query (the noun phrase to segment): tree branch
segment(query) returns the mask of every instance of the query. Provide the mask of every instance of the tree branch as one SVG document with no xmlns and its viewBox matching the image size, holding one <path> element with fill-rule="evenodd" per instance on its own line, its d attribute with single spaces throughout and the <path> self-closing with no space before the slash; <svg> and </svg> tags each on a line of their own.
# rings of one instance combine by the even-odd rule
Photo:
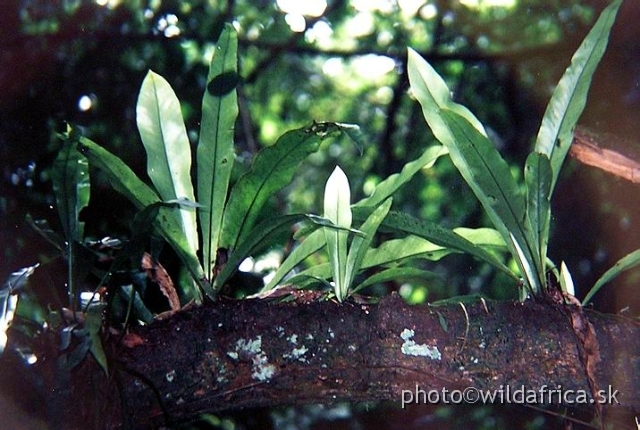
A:
<svg viewBox="0 0 640 430">
<path fill-rule="evenodd" d="M 404 390 L 462 390 L 469 387 L 485 390 L 516 389 L 522 387 L 540 392 L 545 389 L 581 390 L 591 399 L 590 384 L 581 360 L 582 346 L 572 326 L 570 313 L 557 306 L 535 302 L 480 302 L 439 307 L 406 305 L 399 297 L 389 297 L 374 305 L 337 304 L 330 301 L 307 303 L 293 302 L 278 304 L 262 300 L 222 301 L 214 305 L 176 314 L 172 319 L 136 329 L 129 334 L 129 347 L 120 346 L 115 349 L 122 378 L 122 398 L 127 407 L 126 418 L 135 428 L 162 425 L 191 418 L 201 413 L 243 408 L 305 403 L 325 403 L 339 401 L 401 400 Z M 595 329 L 600 355 L 594 376 L 600 388 L 620 391 L 616 398 L 621 404 L 603 407 L 640 413 L 640 326 L 635 322 L 589 312 L 588 317 Z"/>
</svg>

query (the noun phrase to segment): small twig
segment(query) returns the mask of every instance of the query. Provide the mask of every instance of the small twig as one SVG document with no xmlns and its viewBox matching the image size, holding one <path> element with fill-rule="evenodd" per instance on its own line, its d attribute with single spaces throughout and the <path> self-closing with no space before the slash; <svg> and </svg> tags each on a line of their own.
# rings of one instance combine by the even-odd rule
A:
<svg viewBox="0 0 640 430">
<path fill-rule="evenodd" d="M 465 306 L 463 302 L 459 302 L 459 304 L 464 312 L 466 324 L 465 332 L 462 345 L 461 346 L 458 352 L 459 355 L 463 350 L 466 344 L 466 343 L 468 336 L 470 324 L 469 316 Z"/>
</svg>

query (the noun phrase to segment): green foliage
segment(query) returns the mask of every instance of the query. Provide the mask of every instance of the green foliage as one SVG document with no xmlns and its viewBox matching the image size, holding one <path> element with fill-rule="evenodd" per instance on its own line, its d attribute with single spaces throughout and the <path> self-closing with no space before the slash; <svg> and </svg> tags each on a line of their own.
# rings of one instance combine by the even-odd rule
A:
<svg viewBox="0 0 640 430">
<path fill-rule="evenodd" d="M 147 173 L 161 199 L 165 202 L 178 199 L 185 199 L 189 201 L 195 201 L 193 187 L 190 179 L 191 161 L 191 151 L 178 99 L 167 81 L 156 73 L 149 71 L 142 84 L 139 95 L 137 106 L 137 123 L 139 132 L 147 154 Z M 198 251 L 198 241 L 195 210 L 191 208 L 180 208 L 178 218 L 181 229 L 191 250 Z"/>
<path fill-rule="evenodd" d="M 323 228 L 328 253 L 331 264 L 336 295 L 339 301 L 343 301 L 347 297 L 349 285 L 347 282 L 347 272 L 348 268 L 347 255 L 347 244 L 348 234 L 347 230 L 351 228 L 352 219 L 351 208 L 351 197 L 350 188 L 347 177 L 338 166 L 328 178 L 325 186 L 324 201 L 324 216 L 336 226 L 342 229 L 338 229 L 327 227 Z"/>
<path fill-rule="evenodd" d="M 224 213 L 221 244 L 224 248 L 235 249 L 237 244 L 246 239 L 251 228 L 260 215 L 260 211 L 270 197 L 290 183 L 298 165 L 311 154 L 317 151 L 323 137 L 341 132 L 339 126 L 331 123 L 315 124 L 311 127 L 289 131 L 282 135 L 273 146 L 265 148 L 256 155 L 249 171 L 240 178 L 231 191 Z"/>
<path fill-rule="evenodd" d="M 615 265 L 605 272 L 596 282 L 586 295 L 582 302 L 583 304 L 587 304 L 602 287 L 605 284 L 613 279 L 624 271 L 631 269 L 639 264 L 640 264 L 640 248 L 623 257 L 615 263 Z"/>
<path fill-rule="evenodd" d="M 535 268 L 541 265 L 531 235 L 525 228 L 524 222 L 525 208 L 524 197 L 521 193 L 507 165 L 486 135 L 482 126 L 469 110 L 451 100 L 449 89 L 433 68 L 414 51 L 410 49 L 408 67 L 410 84 L 414 94 L 422 106 L 425 118 L 438 140 L 447 147 L 452 160 L 483 206 L 493 224 L 509 247 L 522 273 L 527 274 L 532 272 L 526 268 L 531 265 Z M 526 276 L 527 288 L 536 293 L 541 292 L 544 278 Z"/>
<path fill-rule="evenodd" d="M 375 233 L 389 212 L 391 204 L 390 196 L 415 176 L 420 170 L 432 167 L 437 159 L 447 152 L 440 146 L 429 147 L 417 160 L 407 163 L 399 173 L 391 175 L 377 185 L 370 196 L 359 201 L 351 207 L 350 186 L 343 171 L 337 166 L 327 181 L 325 188 L 325 218 L 331 223 L 321 229 L 311 232 L 301 244 L 293 250 L 280 266 L 269 283 L 263 288 L 263 292 L 272 289 L 282 281 L 286 275 L 311 255 L 326 246 L 330 261 L 330 266 L 322 265 L 304 271 L 290 279 L 289 282 L 300 282 L 302 286 L 306 281 L 323 280 L 333 277 L 335 295 L 342 302 L 350 293 L 372 282 L 365 281 L 355 288 L 351 288 L 357 274 L 361 269 L 378 265 L 382 266 L 396 260 L 396 255 L 389 254 L 378 260 L 375 264 L 371 264 L 371 245 Z M 346 244 L 354 212 L 358 214 L 362 225 L 353 238 L 350 249 Z"/>
<path fill-rule="evenodd" d="M 389 211 L 391 204 L 391 197 L 375 208 L 360 227 L 358 234 L 354 235 L 349 246 L 347 247 L 348 231 L 351 227 L 352 219 L 350 196 L 350 189 L 347 177 L 340 168 L 336 167 L 334 171 L 328 179 L 325 188 L 324 205 L 325 217 L 340 229 L 332 227 L 323 227 L 327 250 L 329 255 L 336 298 L 341 302 L 349 296 L 353 281 L 360 270 L 364 259 L 379 226 Z"/>
<path fill-rule="evenodd" d="M 453 101 L 447 86 L 435 70 L 414 51 L 409 48 L 409 77 L 414 94 L 422 106 L 424 116 L 438 140 L 446 146 L 454 163 L 483 206 L 490 219 L 507 244 L 525 280 L 526 289 L 537 295 L 546 290 L 545 268 L 550 216 L 550 197 L 561 166 L 573 138 L 573 129 L 584 107 L 591 78 L 607 44 L 609 31 L 621 2 L 615 2 L 606 9 L 574 56 L 572 65 L 568 68 L 555 91 L 543 120 L 534 153 L 528 157 L 525 169 L 526 200 L 507 165 L 486 135 L 482 126 L 469 110 Z M 526 297 L 526 291 L 522 291 L 521 297 Z"/>
<path fill-rule="evenodd" d="M 233 149 L 233 131 L 238 111 L 236 86 L 238 81 L 237 68 L 237 35 L 230 25 L 226 25 L 217 42 L 207 78 L 207 86 L 202 101 L 202 115 L 197 153 L 198 202 L 206 209 L 199 212 L 200 223 L 203 240 L 203 258 L 205 275 L 210 282 L 213 278 L 216 257 L 234 156 Z"/>
<path fill-rule="evenodd" d="M 609 34 L 622 0 L 615 0 L 604 10 L 591 30 L 573 56 L 571 62 L 554 91 L 543 118 L 535 144 L 535 151 L 546 155 L 550 160 L 553 175 L 549 195 L 553 190 L 561 168 L 573 140 L 573 130 L 585 106 L 588 92 L 594 72 L 606 49 L 609 38 Z"/>
<path fill-rule="evenodd" d="M 191 274 L 194 280 L 200 283 L 201 288 L 208 288 L 207 284 L 203 282 L 204 273 L 197 256 L 189 245 L 177 218 L 173 216 L 176 204 L 163 204 L 156 192 L 137 177 L 133 171 L 119 158 L 86 137 L 81 137 L 79 141 L 79 149 L 88 160 L 91 165 L 103 172 L 114 189 L 125 196 L 141 211 L 153 207 L 156 216 L 151 217 L 154 226 L 166 241 L 171 245 Z"/>
<path fill-rule="evenodd" d="M 6 333 L 13 321 L 18 303 L 20 290 L 24 288 L 33 272 L 39 265 L 26 267 L 12 273 L 4 283 L 0 289 L 0 356 L 4 352 L 8 338 Z"/>
<path fill-rule="evenodd" d="M 137 110 L 137 123 L 147 155 L 147 171 L 154 187 L 148 186 L 120 159 L 87 138 L 80 137 L 79 149 L 92 165 L 102 171 L 115 189 L 127 197 L 175 250 L 192 276 L 209 297 L 213 298 L 242 261 L 252 252 L 269 247 L 276 236 L 301 219 L 299 215 L 285 216 L 269 222 L 254 231 L 267 201 L 290 182 L 299 163 L 316 151 L 325 138 L 340 133 L 345 126 L 332 123 L 320 123 L 287 132 L 272 146 L 262 150 L 256 155 L 251 168 L 230 187 L 230 176 L 233 163 L 233 130 L 237 114 L 237 37 L 231 25 L 226 25 L 220 37 L 210 68 L 207 87 L 203 98 L 202 125 L 197 154 L 198 201 L 195 202 L 190 170 L 191 152 L 178 99 L 169 84 L 159 75 L 149 71 L 141 87 Z M 199 245 L 195 210 L 200 212 L 203 262 L 197 260 Z M 228 261 L 214 261 L 221 248 L 230 250 L 231 256 Z M 192 298 L 199 301 L 202 297 L 196 293 Z"/>
<path fill-rule="evenodd" d="M 70 310 L 76 308 L 76 283 L 82 276 L 79 272 L 81 265 L 74 264 L 77 251 L 76 243 L 83 241 L 84 233 L 84 225 L 79 220 L 79 215 L 82 209 L 89 205 L 90 187 L 88 167 L 88 163 L 85 157 L 77 151 L 77 140 L 67 140 L 63 145 L 54 163 L 52 174 L 53 189 L 56 199 L 56 205 L 66 239 L 64 243 L 66 256 L 68 278 L 67 285 Z"/>
</svg>

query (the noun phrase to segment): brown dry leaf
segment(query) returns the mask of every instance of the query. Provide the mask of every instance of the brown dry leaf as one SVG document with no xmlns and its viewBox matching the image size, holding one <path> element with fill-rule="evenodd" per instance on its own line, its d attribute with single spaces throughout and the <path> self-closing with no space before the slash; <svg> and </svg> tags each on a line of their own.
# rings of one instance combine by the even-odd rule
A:
<svg viewBox="0 0 640 430">
<path fill-rule="evenodd" d="M 144 344 L 145 342 L 143 338 L 136 334 L 132 333 L 128 333 L 123 336 L 122 343 L 128 348 L 133 348 Z"/>
<path fill-rule="evenodd" d="M 582 344 L 584 354 L 583 361 L 585 368 L 586 374 L 592 393 L 593 398 L 596 399 L 599 390 L 599 386 L 596 380 L 596 376 L 597 364 L 602 360 L 599 351 L 599 345 L 593 324 L 588 319 L 581 306 L 570 306 L 568 307 L 570 315 L 573 329 Z M 599 415 L 601 412 L 602 404 L 596 402 L 595 406 Z"/>
<path fill-rule="evenodd" d="M 143 256 L 141 266 L 145 271 L 150 279 L 154 282 L 158 284 L 162 293 L 168 299 L 171 310 L 176 311 L 180 309 L 180 303 L 177 292 L 171 279 L 167 272 L 162 265 L 152 260 L 151 255 L 145 252 Z"/>
</svg>

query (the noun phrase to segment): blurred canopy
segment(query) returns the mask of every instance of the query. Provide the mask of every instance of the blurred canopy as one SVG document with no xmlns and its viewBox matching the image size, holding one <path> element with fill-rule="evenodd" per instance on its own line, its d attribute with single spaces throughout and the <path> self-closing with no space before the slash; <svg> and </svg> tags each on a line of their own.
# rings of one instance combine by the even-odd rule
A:
<svg viewBox="0 0 640 430">
<path fill-rule="evenodd" d="M 323 183 L 338 162 L 349 176 L 356 199 L 366 195 L 377 181 L 399 170 L 434 141 L 415 102 L 409 97 L 405 65 L 407 45 L 421 52 L 447 80 L 458 102 L 466 104 L 487 127 L 503 155 L 520 167 L 530 148 L 551 90 L 605 3 L 599 0 L 588 1 L 488 0 L 431 1 L 417 0 L 260 0 L 256 1 L 174 0 L 15 0 L 4 5 L 0 20 L 0 244 L 0 277 L 46 257 L 48 247 L 29 227 L 24 217 L 44 218 L 57 227 L 49 171 L 59 145 L 54 132 L 65 130 L 65 121 L 81 127 L 86 135 L 123 158 L 140 176 L 145 176 L 145 156 L 136 127 L 135 106 L 140 83 L 149 68 L 168 79 L 180 99 L 191 142 L 197 142 L 201 104 L 209 60 L 223 22 L 232 22 L 239 35 L 239 68 L 243 81 L 239 89 L 240 114 L 236 127 L 237 175 L 260 148 L 272 144 L 282 132 L 317 120 L 359 124 L 364 135 L 362 151 L 346 138 L 335 140 L 307 162 L 286 194 L 273 203 L 273 211 L 319 212 Z M 578 196 L 558 188 L 556 228 L 567 234 L 555 234 L 550 253 L 556 261 L 567 260 L 579 284 L 593 279 L 625 252 L 637 248 L 638 238 L 628 227 L 638 222 L 633 202 L 610 201 L 576 216 L 576 202 L 588 194 L 610 197 L 627 185 L 590 171 L 595 177 Z M 640 39 L 632 33 L 638 18 L 635 4 L 622 9 L 605 62 L 596 77 L 590 103 L 581 123 L 633 139 L 639 102 L 640 64 L 632 63 Z M 451 227 L 484 225 L 483 214 L 448 160 L 444 160 L 394 197 L 394 209 L 407 211 Z M 93 175 L 91 203 L 82 215 L 88 235 L 95 237 L 127 235 L 134 209 L 98 175 Z M 469 284 L 469 260 L 462 259 L 444 272 L 452 285 Z M 584 228 L 627 236 L 625 244 L 611 250 L 602 236 L 584 238 Z M 610 229 L 592 223 L 596 211 L 613 216 Z M 589 176 L 581 170 L 570 175 Z"/>
</svg>

